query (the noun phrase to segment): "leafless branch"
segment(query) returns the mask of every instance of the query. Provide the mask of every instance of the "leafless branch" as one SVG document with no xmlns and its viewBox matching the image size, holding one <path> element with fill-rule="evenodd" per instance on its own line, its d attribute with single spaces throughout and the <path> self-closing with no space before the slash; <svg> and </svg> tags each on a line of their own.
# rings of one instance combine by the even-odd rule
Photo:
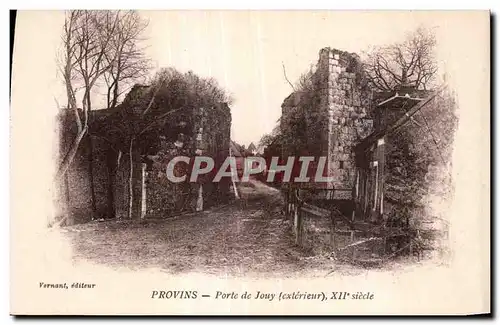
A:
<svg viewBox="0 0 500 325">
<path fill-rule="evenodd" d="M 106 54 L 106 59 L 110 68 L 104 73 L 104 77 L 107 88 L 107 100 L 108 108 L 116 107 L 121 94 L 123 94 L 123 89 L 127 89 L 138 80 L 145 77 L 150 68 L 150 61 L 145 57 L 144 52 L 145 48 L 138 46 L 142 34 L 148 25 L 148 22 L 142 19 L 136 11 L 117 11 L 113 13 L 117 19 L 117 31 L 112 35 L 110 49 Z"/>
<path fill-rule="evenodd" d="M 137 13 L 133 11 L 128 11 L 123 14 L 119 11 L 85 10 L 72 10 L 67 12 L 61 39 L 63 46 L 62 53 L 58 68 L 62 75 L 65 86 L 69 109 L 73 111 L 77 127 L 77 134 L 72 145 L 60 166 L 58 174 L 64 174 L 75 155 L 79 145 L 88 128 L 89 113 L 92 108 L 90 93 L 95 86 L 102 77 L 108 86 L 107 102 L 109 107 L 115 106 L 124 80 L 131 79 L 143 74 L 146 67 L 146 62 L 141 51 L 135 44 L 147 24 L 143 23 Z M 83 91 L 81 111 L 77 108 L 76 95 L 79 90 Z"/>
<path fill-rule="evenodd" d="M 297 91 L 296 90 L 294 86 L 289 80 L 286 74 L 286 71 L 284 63 L 282 61 L 283 72 L 285 80 L 286 80 L 293 90 L 293 91 Z"/>
<path fill-rule="evenodd" d="M 424 28 L 419 28 L 408 36 L 404 42 L 376 48 L 368 54 L 365 64 L 367 75 L 370 80 L 373 87 L 382 91 L 390 91 L 401 85 L 410 85 L 420 89 L 426 89 L 434 81 L 437 70 L 437 66 L 434 54 L 434 50 L 436 43 L 435 36 L 431 31 Z"/>
</svg>

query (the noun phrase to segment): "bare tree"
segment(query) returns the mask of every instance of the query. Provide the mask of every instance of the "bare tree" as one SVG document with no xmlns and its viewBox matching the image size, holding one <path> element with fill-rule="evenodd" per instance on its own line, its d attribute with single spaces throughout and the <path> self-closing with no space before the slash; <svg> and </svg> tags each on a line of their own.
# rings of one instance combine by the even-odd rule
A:
<svg viewBox="0 0 500 325">
<path fill-rule="evenodd" d="M 91 92 L 98 81 L 106 71 L 110 70 L 116 58 L 116 54 L 112 50 L 112 41 L 119 32 L 119 24 L 118 15 L 113 12 L 107 11 L 86 11 L 84 17 L 85 19 L 81 29 L 75 34 L 79 43 L 84 45 L 79 47 L 83 57 L 77 70 L 82 78 L 84 87 L 84 92 L 82 104 L 83 109 L 90 112 L 92 108 L 91 99 Z M 88 150 L 88 170 L 90 182 L 91 201 L 94 217 L 97 212 L 94 179 L 94 157 L 92 135 L 87 136 Z M 109 56 L 113 56 L 113 60 L 105 60 Z"/>
<path fill-rule="evenodd" d="M 148 21 L 142 19 L 136 11 L 118 11 L 110 12 L 110 15 L 115 16 L 117 25 L 115 30 L 111 37 L 110 46 L 105 55 L 105 59 L 109 68 L 103 72 L 103 76 L 106 92 L 106 102 L 107 108 L 115 108 L 121 96 L 131 88 L 136 82 L 145 77 L 150 67 L 150 63 L 144 54 L 145 48 L 138 45 L 143 40 L 142 35 L 148 25 Z M 114 205 L 114 197 L 113 188 L 116 177 L 117 168 L 115 169 L 110 168 L 108 172 L 109 181 L 108 184 L 108 207 L 110 216 L 115 214 Z M 131 137 L 129 154 L 132 154 L 133 140 Z M 130 189 L 130 205 L 133 197 L 132 186 Z M 131 163 L 130 168 L 130 177 L 132 176 L 133 166 Z M 113 28 L 109 24 L 113 21 L 108 19 L 108 29 Z M 118 153 L 118 159 L 120 159 L 122 154 L 121 149 Z M 153 102 L 154 95 L 151 100 Z M 131 205 L 129 213 L 131 213 Z M 132 162 L 132 155 L 130 159 Z"/>
<path fill-rule="evenodd" d="M 423 89 L 425 90 L 431 86 L 435 78 L 437 70 L 437 65 L 434 52 L 436 44 L 436 39 L 432 30 L 427 29 L 420 27 L 407 37 L 402 43 L 398 43 L 386 46 L 378 47 L 368 53 L 365 62 L 365 69 L 372 86 L 376 89 L 382 91 L 391 91 L 402 85 L 414 86 L 418 89 Z"/>
<path fill-rule="evenodd" d="M 119 97 L 126 89 L 125 84 L 144 76 L 148 67 L 144 54 L 143 49 L 138 47 L 137 42 L 147 25 L 133 10 L 123 13 L 119 11 L 73 10 L 67 13 L 62 35 L 63 53 L 59 67 L 66 89 L 68 101 L 68 108 L 73 111 L 78 132 L 73 144 L 63 160 L 58 170 L 57 178 L 65 174 L 78 148 L 79 144 L 88 130 L 89 112 L 92 108 L 91 94 L 101 78 L 105 80 L 109 90 L 108 107 L 115 107 Z M 82 92 L 81 110 L 78 109 L 76 96 L 77 92 Z"/>
<path fill-rule="evenodd" d="M 63 45 L 63 56 L 59 66 L 60 71 L 62 75 L 66 90 L 67 98 L 67 105 L 68 109 L 72 110 L 74 114 L 77 127 L 77 134 L 71 145 L 69 150 L 64 157 L 58 169 L 55 180 L 59 180 L 66 172 L 77 151 L 80 143 L 88 129 L 87 121 L 88 121 L 87 111 L 83 111 L 82 117 L 78 109 L 76 97 L 78 78 L 76 70 L 79 65 L 82 58 L 77 52 L 78 44 L 75 35 L 80 23 L 80 19 L 83 14 L 82 11 L 73 10 L 67 13 L 63 29 L 62 41 Z"/>
<path fill-rule="evenodd" d="M 106 59 L 110 68 L 106 70 L 103 76 L 105 81 L 107 93 L 106 92 L 107 108 L 115 108 L 121 95 L 128 91 L 135 82 L 145 77 L 150 67 L 150 62 L 145 56 L 144 52 L 145 48 L 138 45 L 142 39 L 142 35 L 148 25 L 148 21 L 142 19 L 136 11 L 117 11 L 112 14 L 116 15 L 118 27 L 111 39 L 111 45 L 109 50 L 106 54 Z"/>
<path fill-rule="evenodd" d="M 91 108 L 91 91 L 99 79 L 109 67 L 105 60 L 105 54 L 109 48 L 110 40 L 117 26 L 116 21 L 108 12 L 98 11 L 70 11 L 67 15 L 64 26 L 62 40 L 65 54 L 61 66 L 63 77 L 67 92 L 68 102 L 68 107 L 74 111 L 75 119 L 77 126 L 77 135 L 59 168 L 56 177 L 58 179 L 65 174 L 75 156 L 81 141 L 88 131 L 89 112 Z M 77 106 L 76 93 L 79 89 L 83 90 L 81 115 Z"/>
<path fill-rule="evenodd" d="M 123 12 L 119 11 L 79 10 L 72 10 L 67 13 L 63 30 L 62 41 L 63 46 L 62 57 L 59 66 L 65 84 L 68 101 L 68 108 L 73 111 L 77 128 L 76 135 L 68 151 L 61 162 L 56 175 L 56 181 L 60 180 L 66 173 L 78 150 L 83 139 L 87 137 L 89 150 L 88 155 L 90 185 L 93 213 L 97 212 L 93 178 L 93 152 L 92 137 L 89 133 L 89 119 L 92 108 L 91 93 L 100 85 L 100 81 L 104 80 L 107 86 L 107 108 L 116 106 L 120 95 L 127 89 L 126 84 L 131 81 L 144 76 L 147 70 L 147 61 L 144 56 L 143 50 L 137 46 L 137 41 L 147 25 L 134 11 Z M 81 109 L 77 103 L 77 92 L 81 98 Z"/>
<path fill-rule="evenodd" d="M 73 59 L 75 63 L 75 71 L 81 81 L 83 90 L 82 105 L 83 112 L 88 112 L 92 108 L 90 95 L 96 84 L 106 71 L 110 69 L 115 57 L 111 60 L 106 59 L 112 51 L 112 41 L 116 32 L 118 31 L 118 16 L 108 11 L 81 11 L 78 17 L 77 25 L 71 36 L 75 45 L 75 51 Z M 88 114 L 86 114 L 87 121 L 88 123 Z"/>
</svg>

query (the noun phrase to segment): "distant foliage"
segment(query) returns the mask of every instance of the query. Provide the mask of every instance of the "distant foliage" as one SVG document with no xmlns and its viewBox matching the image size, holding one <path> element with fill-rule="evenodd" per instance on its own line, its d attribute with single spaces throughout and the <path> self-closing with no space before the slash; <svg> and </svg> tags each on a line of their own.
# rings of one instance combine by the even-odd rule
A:
<svg viewBox="0 0 500 325">
<path fill-rule="evenodd" d="M 300 92 L 309 93 L 314 91 L 314 86 L 313 81 L 314 71 L 313 67 L 310 67 L 309 70 L 308 70 L 300 75 L 297 82 L 296 83 L 295 88 L 297 92 Z"/>
<path fill-rule="evenodd" d="M 182 73 L 173 68 L 164 68 L 157 73 L 153 78 L 151 84 L 153 88 L 159 87 L 158 98 L 156 102 L 157 106 L 163 103 L 167 107 L 174 109 L 186 105 L 201 107 L 209 107 L 221 103 L 232 104 L 233 99 L 226 90 L 222 88 L 214 78 L 204 78 L 197 75 L 192 71 Z"/>
<path fill-rule="evenodd" d="M 190 136 L 192 132 L 193 118 L 200 118 L 192 112 L 201 108 L 213 110 L 217 110 L 220 103 L 231 102 L 231 98 L 223 88 L 219 86 L 216 80 L 211 78 L 202 78 L 192 72 L 182 73 L 173 68 L 163 68 L 151 80 L 150 85 L 135 85 L 125 98 L 119 111 L 114 115 L 115 122 L 107 125 L 108 134 L 112 134 L 115 141 L 120 141 L 125 147 L 131 137 L 136 137 L 138 144 L 146 150 L 150 147 L 153 152 L 155 147 L 152 142 L 157 141 L 160 134 L 171 138 L 175 141 L 176 134 L 181 133 Z"/>
<path fill-rule="evenodd" d="M 269 134 L 264 135 L 260 140 L 259 145 L 268 149 L 265 151 L 268 155 L 272 154 L 282 156 L 295 155 L 300 153 L 306 145 L 307 141 L 306 126 L 306 122 L 304 114 L 304 108 L 313 105 L 315 93 L 314 88 L 314 79 L 315 72 L 312 66 L 309 69 L 300 75 L 294 86 L 294 91 L 291 96 L 295 96 L 299 98 L 300 106 L 293 107 L 289 107 L 286 113 L 280 118 L 279 125 Z"/>
</svg>

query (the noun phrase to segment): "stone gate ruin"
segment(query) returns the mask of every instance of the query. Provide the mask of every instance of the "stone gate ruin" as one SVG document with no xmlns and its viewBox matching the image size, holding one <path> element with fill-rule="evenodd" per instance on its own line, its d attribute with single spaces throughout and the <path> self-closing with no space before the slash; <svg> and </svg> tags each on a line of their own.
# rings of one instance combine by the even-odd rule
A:
<svg viewBox="0 0 500 325">
<path fill-rule="evenodd" d="M 365 78 L 359 56 L 355 54 L 324 47 L 319 53 L 316 69 L 311 76 L 311 85 L 309 89 L 294 92 L 283 101 L 280 127 L 286 138 L 299 139 L 291 143 L 283 143 L 283 156 L 303 155 L 327 157 L 328 173 L 334 180 L 323 186 L 319 184 L 283 184 L 287 204 L 285 210 L 293 219 L 293 227 L 297 243 L 319 252 L 328 252 L 336 256 L 347 256 L 352 260 L 382 260 L 380 256 L 393 256 L 397 253 L 419 251 L 436 248 L 436 238 L 446 238 L 446 224 L 436 221 L 443 218 L 426 205 L 425 195 L 433 195 L 432 187 L 451 187 L 451 176 L 442 171 L 448 169 L 456 119 L 454 112 L 455 103 L 450 93 L 444 86 L 432 92 L 420 90 L 404 85 L 386 93 L 374 92 Z M 425 193 L 418 196 L 414 187 L 404 183 L 405 175 L 413 172 L 419 178 L 433 180 L 422 184 L 417 192 Z M 413 164 L 419 159 L 425 159 L 429 166 L 423 169 Z M 401 158 L 401 154 L 409 150 L 415 153 L 409 161 Z M 401 134 L 408 140 L 401 141 Z M 409 202 L 407 198 L 413 198 L 415 202 Z"/>
<path fill-rule="evenodd" d="M 229 154 L 231 115 L 229 105 L 222 103 L 207 107 L 189 106 L 183 107 L 170 115 L 162 117 L 170 108 L 161 103 L 148 113 L 146 122 L 142 122 L 144 110 L 148 107 L 150 87 L 136 85 L 125 98 L 122 104 L 114 109 L 95 110 L 90 113 L 89 134 L 82 142 L 71 166 L 59 187 L 59 205 L 69 217 L 67 223 L 78 223 L 90 221 L 94 219 L 119 218 L 166 218 L 180 213 L 203 209 L 227 201 L 229 194 L 229 181 L 214 183 L 200 177 L 197 183 L 186 182 L 178 183 L 169 182 L 165 177 L 167 164 L 174 157 L 180 155 L 190 157 L 201 155 L 211 157 L 217 166 L 222 163 Z M 67 151 L 71 141 L 76 133 L 72 112 L 67 111 L 59 116 L 60 134 L 60 157 Z M 134 140 L 134 145 L 130 148 L 130 135 L 126 132 L 136 132 L 145 125 L 153 125 L 148 131 Z M 190 167 L 177 164 L 178 169 Z M 94 185 L 94 191 L 91 190 L 91 181 Z M 129 199 L 132 191 L 132 203 Z"/>
<path fill-rule="evenodd" d="M 305 121 L 305 130 L 303 147 L 300 153 L 304 155 L 327 157 L 329 175 L 334 175 L 335 179 L 332 183 L 326 184 L 326 188 L 331 189 L 335 188 L 335 199 L 351 199 L 355 176 L 355 158 L 351 148 L 373 130 L 373 119 L 371 115 L 371 106 L 372 94 L 362 77 L 359 57 L 354 54 L 324 47 L 320 52 L 316 70 L 312 77 L 312 91 L 308 93 L 292 93 L 284 102 L 282 106 L 282 118 L 281 131 L 288 132 L 294 128 L 289 123 L 291 114 L 301 114 Z M 285 147 L 284 153 L 292 151 L 290 147 Z"/>
</svg>

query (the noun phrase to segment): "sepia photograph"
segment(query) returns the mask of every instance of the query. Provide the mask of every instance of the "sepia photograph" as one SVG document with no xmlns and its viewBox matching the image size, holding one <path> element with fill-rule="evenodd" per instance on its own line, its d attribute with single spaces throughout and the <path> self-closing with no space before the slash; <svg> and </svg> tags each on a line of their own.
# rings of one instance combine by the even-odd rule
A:
<svg viewBox="0 0 500 325">
<path fill-rule="evenodd" d="M 12 63 L 11 102 L 11 314 L 18 315 L 446 315 L 490 313 L 490 164 L 490 13 L 486 11 L 340 11 L 90 10 L 22 11 L 17 12 Z"/>
</svg>

